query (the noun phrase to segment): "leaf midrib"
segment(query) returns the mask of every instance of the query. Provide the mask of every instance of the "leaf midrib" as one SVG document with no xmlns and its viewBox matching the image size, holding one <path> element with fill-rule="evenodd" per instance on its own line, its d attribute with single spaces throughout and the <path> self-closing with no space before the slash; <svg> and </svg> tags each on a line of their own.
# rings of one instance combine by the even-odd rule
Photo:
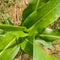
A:
<svg viewBox="0 0 60 60">
<path fill-rule="evenodd" d="M 50 13 L 57 7 L 60 5 L 60 3 L 58 4 L 46 14 L 47 15 L 42 16 L 42 18 L 38 20 L 35 24 L 33 24 L 31 28 L 28 29 L 30 29 L 35 26 L 46 16 Z M 57 16 L 57 18 L 58 18 L 58 17 Z"/>
<path fill-rule="evenodd" d="M 10 41 L 0 53 L 0 56 L 12 43 L 16 40 L 15 36 L 12 41 Z"/>
<path fill-rule="evenodd" d="M 50 35 L 46 35 L 42 34 L 39 36 L 43 37 L 41 36 L 46 37 L 51 37 L 60 38 L 60 36 Z"/>
</svg>

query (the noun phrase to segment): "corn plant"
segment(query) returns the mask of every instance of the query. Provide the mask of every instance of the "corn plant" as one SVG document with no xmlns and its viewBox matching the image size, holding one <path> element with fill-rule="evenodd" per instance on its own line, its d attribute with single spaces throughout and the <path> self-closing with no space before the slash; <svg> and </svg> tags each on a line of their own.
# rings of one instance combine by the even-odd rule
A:
<svg viewBox="0 0 60 60">
<path fill-rule="evenodd" d="M 33 60 L 60 60 L 60 58 L 55 57 L 46 53 L 41 47 L 41 45 L 42 45 L 49 49 L 52 49 L 52 44 L 50 43 L 56 40 L 60 39 L 60 29 L 56 29 L 48 28 L 48 24 L 49 25 L 56 21 L 60 16 L 60 0 L 30 0 L 30 2 L 27 8 L 23 11 L 22 20 L 21 26 L 14 26 L 13 23 L 12 25 L 8 19 L 5 21 L 9 21 L 5 23 L 7 24 L 2 24 L 1 22 L 0 27 L 0 60 L 13 60 L 14 58 L 17 54 L 20 48 L 25 52 L 31 56 L 32 58 L 33 56 Z M 3 17 L 6 17 L 4 14 Z"/>
</svg>

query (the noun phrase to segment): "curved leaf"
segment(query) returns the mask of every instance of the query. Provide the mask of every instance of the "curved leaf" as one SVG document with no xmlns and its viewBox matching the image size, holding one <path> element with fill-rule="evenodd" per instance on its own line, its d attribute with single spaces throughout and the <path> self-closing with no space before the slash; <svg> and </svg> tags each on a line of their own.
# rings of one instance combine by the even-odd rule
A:
<svg viewBox="0 0 60 60">
<path fill-rule="evenodd" d="M 7 33 L 3 35 L 0 35 L 0 52 L 4 49 L 8 48 L 16 39 L 14 35 L 11 33 Z M 10 44 L 9 45 L 9 43 L 10 43 Z M 3 44 L 3 45 L 2 46 L 2 44 Z"/>
<path fill-rule="evenodd" d="M 36 41 L 35 42 L 44 46 L 49 49 L 52 49 L 52 43 L 51 42 L 47 42 L 41 39 L 36 39 Z"/>
<path fill-rule="evenodd" d="M 41 35 L 40 33 L 40 38 L 44 39 L 48 41 L 53 41 L 59 39 L 60 39 L 60 29 L 54 29 L 46 28 L 42 33 Z"/>
<path fill-rule="evenodd" d="M 17 43 L 16 43 L 16 38 L 15 35 L 13 35 L 12 33 L 9 32 L 5 34 L 0 36 L 0 60 L 12 60 L 16 55 L 18 53 L 19 47 L 18 46 L 10 47 L 11 45 L 15 43 L 17 45 Z M 10 48 L 9 47 L 10 47 Z M 3 58 L 4 57 L 4 58 Z"/>
<path fill-rule="evenodd" d="M 47 3 L 44 4 L 44 6 L 41 7 L 31 13 L 25 20 L 22 25 L 27 27 L 27 28 L 30 28 L 30 29 L 33 28 L 33 29 L 35 28 L 38 27 L 38 28 L 40 27 L 40 28 L 44 28 L 58 19 L 57 18 L 59 18 L 60 17 L 60 0 L 49 0 Z M 29 24 L 29 25 L 28 25 Z M 31 27 L 31 28 L 30 27 Z"/>
<path fill-rule="evenodd" d="M 16 26 L 4 24 L 0 24 L 0 29 L 7 31 L 25 31 L 27 29 L 24 27 L 20 26 Z"/>
<path fill-rule="evenodd" d="M 20 45 L 23 51 L 24 51 L 29 54 L 29 55 L 33 57 L 33 38 L 31 37 L 29 38 L 24 38 L 20 39 L 20 43 L 21 41 L 22 43 Z M 24 42 L 22 42 L 22 41 L 23 41 Z"/>
<path fill-rule="evenodd" d="M 59 59 L 53 56 L 46 54 L 39 45 L 40 44 L 34 43 L 33 56 L 33 60 L 59 60 Z"/>
<path fill-rule="evenodd" d="M 13 32 L 9 31 L 11 32 L 8 32 L 2 35 L 0 35 L 0 60 L 7 60 L 7 59 L 11 60 L 15 57 L 19 50 L 19 49 L 20 45 L 19 47 L 17 40 L 18 41 L 17 39 L 20 37 L 25 37 L 29 34 L 25 34 L 25 33 L 21 31 L 17 31 Z M 3 57 L 4 57 L 4 58 L 3 59 Z"/>
<path fill-rule="evenodd" d="M 0 60 L 13 60 L 18 52 L 19 50 L 19 46 L 14 46 L 16 47 L 6 49 L 1 55 L 0 53 Z"/>
<path fill-rule="evenodd" d="M 35 10 L 39 8 L 39 7 L 44 5 L 48 0 L 29 0 L 29 5 L 28 6 L 23 12 L 22 18 L 23 18 L 22 22 L 24 22 L 27 17 Z"/>
</svg>

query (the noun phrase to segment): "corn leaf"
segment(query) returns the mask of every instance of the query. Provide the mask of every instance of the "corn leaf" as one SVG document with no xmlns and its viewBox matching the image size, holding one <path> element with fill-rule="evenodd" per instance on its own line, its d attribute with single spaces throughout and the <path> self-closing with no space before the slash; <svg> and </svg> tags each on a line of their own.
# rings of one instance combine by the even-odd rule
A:
<svg viewBox="0 0 60 60">
<path fill-rule="evenodd" d="M 3 35 L 0 35 L 0 60 L 11 60 L 15 57 L 18 52 L 19 48 L 17 45 L 16 41 L 16 37 L 11 33 L 7 33 Z M 12 44 L 16 44 L 16 46 L 14 46 Z M 9 46 L 11 46 L 12 45 L 12 47 Z M 10 47 L 10 48 L 9 48 L 9 47 Z"/>
<path fill-rule="evenodd" d="M 22 25 L 27 27 L 27 28 L 33 29 L 37 27 L 40 28 L 38 27 L 43 28 L 44 28 L 58 19 L 56 18 L 59 18 L 60 16 L 60 0 L 50 0 L 46 3 L 41 7 L 40 7 L 31 13 L 24 21 Z M 28 26 L 28 24 L 29 24 L 29 25 Z M 32 28 L 30 28 L 30 27 L 31 27 Z"/>
<path fill-rule="evenodd" d="M 40 38 L 41 38 L 47 41 L 52 41 L 60 39 L 60 29 L 53 29 L 47 28 L 40 34 Z"/>
<path fill-rule="evenodd" d="M 33 54 L 33 60 L 59 60 L 59 59 L 53 56 L 49 55 L 42 50 L 42 48 L 38 45 L 40 44 L 34 43 Z"/>
<path fill-rule="evenodd" d="M 0 60 L 13 60 L 18 52 L 19 50 L 19 46 L 15 45 L 17 46 L 15 46 L 11 48 L 6 49 L 3 53 L 0 53 Z"/>
<path fill-rule="evenodd" d="M 24 27 L 20 26 L 16 26 L 4 24 L 0 24 L 0 29 L 7 31 L 25 31 L 27 29 Z"/>
<path fill-rule="evenodd" d="M 35 42 L 39 44 L 44 46 L 49 49 L 52 49 L 52 43 L 51 42 L 47 42 L 41 39 L 36 39 L 36 41 Z"/>
<path fill-rule="evenodd" d="M 22 22 L 24 22 L 27 17 L 34 11 L 45 4 L 45 3 L 49 1 L 50 0 L 29 0 L 29 5 L 28 6 L 23 12 L 22 18 L 23 18 Z"/>
<path fill-rule="evenodd" d="M 23 51 L 24 51 L 29 54 L 29 55 L 33 57 L 33 41 L 32 37 L 28 38 L 21 38 L 23 39 L 19 38 L 21 39 L 19 40 L 21 44 L 20 45 Z M 23 41 L 23 42 L 22 43 L 22 41 Z"/>
<path fill-rule="evenodd" d="M 19 31 L 11 32 L 12 31 L 8 32 L 4 33 L 6 34 L 0 35 L 0 60 L 8 60 L 6 59 L 11 60 L 15 57 L 19 50 L 20 46 L 18 45 L 18 41 L 19 37 L 26 37 L 28 35 L 26 34 L 21 31 L 17 32 Z M 4 55 L 4 59 L 3 57 Z M 18 36 L 17 37 L 17 35 L 18 35 Z"/>
</svg>

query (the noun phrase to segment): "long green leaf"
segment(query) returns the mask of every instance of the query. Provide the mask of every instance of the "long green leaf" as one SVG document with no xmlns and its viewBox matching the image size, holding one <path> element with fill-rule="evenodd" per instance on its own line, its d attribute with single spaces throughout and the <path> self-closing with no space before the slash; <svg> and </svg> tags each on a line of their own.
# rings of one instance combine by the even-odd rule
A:
<svg viewBox="0 0 60 60">
<path fill-rule="evenodd" d="M 11 32 L 11 31 L 4 34 L 3 35 L 0 35 L 0 60 L 7 60 L 7 59 L 12 60 L 16 55 L 19 49 L 20 46 L 18 45 L 18 39 L 19 37 L 25 37 L 29 35 L 24 33 L 24 32 L 20 31 Z M 6 55 L 5 54 L 6 54 Z M 5 55 L 5 56 L 4 55 Z M 5 57 L 6 56 L 6 57 Z M 4 58 L 3 58 L 4 57 Z"/>
<path fill-rule="evenodd" d="M 14 46 L 16 47 L 9 48 L 5 50 L 1 55 L 0 53 L 0 60 L 13 60 L 18 52 L 19 50 L 19 46 Z"/>
<path fill-rule="evenodd" d="M 60 29 L 54 29 L 46 28 L 40 35 L 41 38 L 46 40 L 49 41 L 53 41 L 59 39 L 60 39 Z"/>
<path fill-rule="evenodd" d="M 36 41 L 35 42 L 39 44 L 44 46 L 49 49 L 52 49 L 52 43 L 51 42 L 47 42 L 41 39 L 36 39 Z"/>
<path fill-rule="evenodd" d="M 30 29 L 33 28 L 33 29 L 35 28 L 38 27 L 38 28 L 40 27 L 40 28 L 43 28 L 49 25 L 50 24 L 57 20 L 57 18 L 59 18 L 60 17 L 60 0 L 50 0 L 48 2 L 44 4 L 45 5 L 32 12 L 25 20 L 22 25 L 27 27 L 27 28 L 30 28 Z M 29 25 L 28 25 L 29 24 Z M 32 27 L 31 26 L 32 26 Z M 31 28 L 30 27 L 31 27 Z"/>
<path fill-rule="evenodd" d="M 7 31 L 25 31 L 27 29 L 24 27 L 20 26 L 16 26 L 4 24 L 0 24 L 0 29 Z"/>
<path fill-rule="evenodd" d="M 24 22 L 27 17 L 35 10 L 39 8 L 39 7 L 44 5 L 48 0 L 29 0 L 29 4 L 27 8 L 23 11 L 23 16 L 22 14 L 23 21 L 21 22 Z"/>
<path fill-rule="evenodd" d="M 15 35 L 14 35 L 10 32 L 5 33 L 7 34 L 1 35 L 0 36 L 0 60 L 11 60 L 15 57 L 18 52 L 19 48 L 17 44 Z M 16 44 L 14 47 L 13 44 Z M 9 46 L 13 45 L 12 46 L 12 47 Z M 17 45 L 17 46 L 16 47 L 16 45 Z M 10 47 L 10 48 L 9 49 L 9 47 Z M 4 57 L 4 58 L 3 59 L 3 57 Z"/>
<path fill-rule="evenodd" d="M 30 36 L 30 38 L 24 38 L 20 39 L 21 44 L 20 45 L 23 51 L 24 51 L 30 55 L 31 56 L 33 56 L 33 40 Z M 23 41 L 23 42 L 22 43 L 22 41 Z"/>
<path fill-rule="evenodd" d="M 53 56 L 46 54 L 39 45 L 40 44 L 34 43 L 33 54 L 33 60 L 59 60 L 59 59 Z"/>
<path fill-rule="evenodd" d="M 0 50 L 1 50 L 5 48 L 6 49 L 5 47 L 8 46 L 9 48 L 9 42 L 11 44 L 17 41 L 15 40 L 18 39 L 20 37 L 25 37 L 29 35 L 27 34 L 22 31 L 16 31 L 14 32 L 8 32 L 2 35 L 0 35 L 0 47 L 1 45 Z M 3 44 L 3 45 L 2 46 L 2 44 Z"/>
<path fill-rule="evenodd" d="M 23 20 L 22 23 L 31 13 L 41 5 L 42 7 L 42 3 L 43 5 L 45 1 L 46 2 L 45 0 L 29 0 L 29 4 L 27 8 L 23 11 L 23 15 L 22 16 Z M 43 1 L 44 1 L 44 2 L 43 3 Z M 39 6 L 39 4 L 40 4 L 40 5 Z M 28 11 L 29 11 L 29 12 L 28 13 Z"/>
<path fill-rule="evenodd" d="M 28 39 L 24 40 L 26 39 L 22 39 L 19 41 L 23 40 L 23 41 L 20 45 L 23 50 L 31 56 L 33 55 L 33 60 L 59 60 L 59 59 L 53 56 L 46 54 L 42 49 L 36 42 L 34 43 L 33 43 L 29 40 Z M 34 42 L 34 39 L 33 40 Z M 35 47 L 32 47 L 33 46 Z"/>
<path fill-rule="evenodd" d="M 3 35 L 0 35 L 0 52 L 4 49 L 8 48 L 16 39 L 14 35 L 11 33 L 7 33 Z M 9 45 L 9 43 L 10 43 L 10 44 Z M 3 44 L 3 45 L 2 46 L 2 44 Z"/>
</svg>

